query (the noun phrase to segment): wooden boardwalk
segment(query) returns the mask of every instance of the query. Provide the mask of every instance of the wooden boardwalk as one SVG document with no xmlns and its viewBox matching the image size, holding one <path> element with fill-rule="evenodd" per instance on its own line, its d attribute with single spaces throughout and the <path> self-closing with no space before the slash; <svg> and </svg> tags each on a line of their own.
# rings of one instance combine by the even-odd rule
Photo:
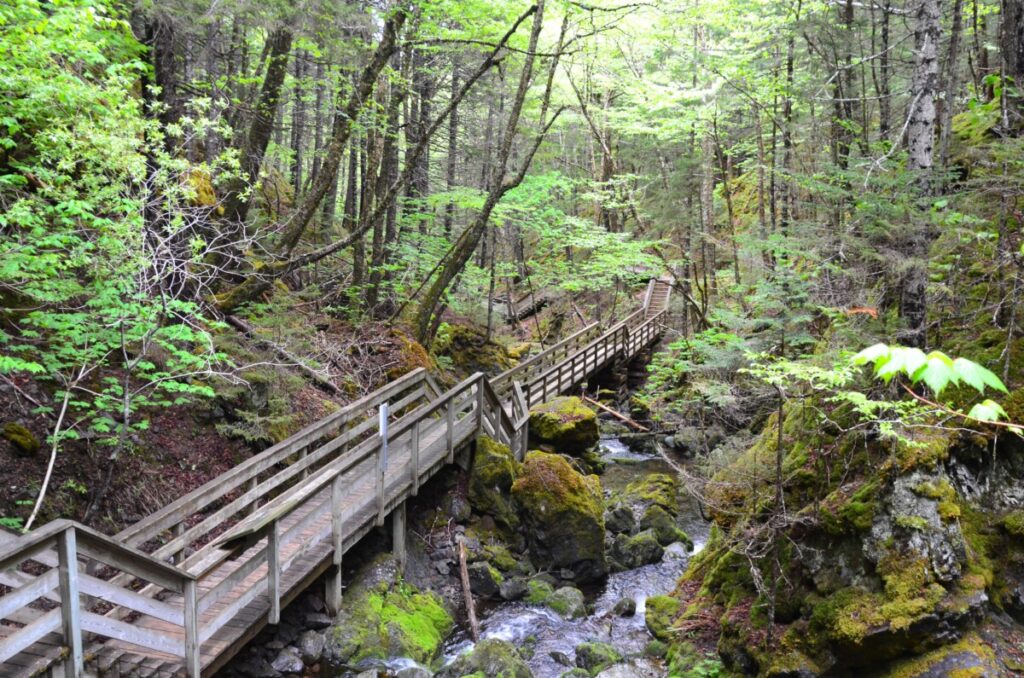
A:
<svg viewBox="0 0 1024 678">
<path fill-rule="evenodd" d="M 479 373 L 445 391 L 421 368 L 313 424 L 112 537 L 69 520 L 57 520 L 20 537 L 0 532 L 0 676 L 67 675 L 209 676 L 222 667 L 267 624 L 278 624 L 281 609 L 326 573 L 328 607 L 336 611 L 342 597 L 341 564 L 343 554 L 373 527 L 393 521 L 396 551 L 404 548 L 405 500 L 483 432 L 508 445 L 520 456 L 526 452 L 528 408 L 572 389 L 616 360 L 630 360 L 658 339 L 671 288 L 666 280 L 651 280 L 641 309 L 608 329 L 593 324 L 491 380 Z"/>
</svg>

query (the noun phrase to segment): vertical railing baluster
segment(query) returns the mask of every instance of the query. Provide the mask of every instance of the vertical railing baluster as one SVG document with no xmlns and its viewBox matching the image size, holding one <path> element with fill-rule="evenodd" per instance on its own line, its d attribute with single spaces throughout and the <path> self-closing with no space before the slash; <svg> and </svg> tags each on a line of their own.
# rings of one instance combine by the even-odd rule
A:
<svg viewBox="0 0 1024 678">
<path fill-rule="evenodd" d="M 419 469 L 419 449 L 420 427 L 420 421 L 416 420 L 412 425 L 411 434 L 411 473 L 412 495 L 417 497 L 420 482 L 419 478 L 420 474 Z"/>
<path fill-rule="evenodd" d="M 197 604 L 198 600 L 197 582 L 192 579 L 185 579 L 183 586 L 183 620 L 184 642 L 184 659 L 186 675 L 190 678 L 201 678 L 201 648 L 199 640 L 199 620 Z"/>
<path fill-rule="evenodd" d="M 268 534 L 267 552 L 268 564 L 268 592 L 270 604 L 268 623 L 272 625 L 278 624 L 280 620 L 280 559 L 279 546 L 280 534 L 278 521 L 274 520 L 271 524 Z"/>
<path fill-rule="evenodd" d="M 74 528 L 70 526 L 58 535 L 58 551 L 59 585 L 61 601 L 61 616 L 64 640 L 69 650 L 68 656 L 64 664 L 66 677 L 71 678 L 84 674 L 84 658 L 81 627 L 76 535 Z"/>
<path fill-rule="evenodd" d="M 382 526 L 385 520 L 386 498 L 386 477 L 388 462 L 388 426 L 389 408 L 387 402 L 380 404 L 378 413 L 379 423 L 378 435 L 380 439 L 377 458 L 378 459 L 377 490 L 378 508 L 377 525 Z"/>
<path fill-rule="evenodd" d="M 326 586 L 326 603 L 332 614 L 337 614 L 340 609 L 342 598 L 342 562 L 344 547 L 343 505 L 344 501 L 342 476 L 339 474 L 333 479 L 331 491 L 332 539 L 333 551 L 333 566 L 327 577 Z"/>
<path fill-rule="evenodd" d="M 455 394 L 448 401 L 446 405 L 446 436 L 447 458 L 447 463 L 450 464 L 454 462 L 454 404 Z"/>
</svg>

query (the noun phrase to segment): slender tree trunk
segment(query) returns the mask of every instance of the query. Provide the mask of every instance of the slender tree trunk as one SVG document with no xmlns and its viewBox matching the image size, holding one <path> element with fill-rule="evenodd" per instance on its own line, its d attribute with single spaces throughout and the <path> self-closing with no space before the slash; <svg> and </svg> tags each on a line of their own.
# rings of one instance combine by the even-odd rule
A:
<svg viewBox="0 0 1024 678">
<path fill-rule="evenodd" d="M 912 173 L 923 203 L 927 202 L 933 190 L 932 172 L 936 122 L 936 98 L 939 74 L 938 46 L 941 35 L 941 19 L 939 0 L 917 0 L 913 6 L 915 60 L 910 93 L 912 98 L 907 128 L 908 148 L 907 169 Z M 927 255 L 930 238 L 926 214 L 918 214 L 913 220 L 916 224 L 909 231 L 903 249 L 908 261 L 901 287 L 901 316 L 905 322 L 907 343 L 920 347 L 926 346 L 927 286 Z M 920 212 L 925 212 L 928 206 L 922 203 Z"/>
<path fill-rule="evenodd" d="M 456 53 L 452 58 L 451 93 L 451 111 L 449 115 L 447 157 L 446 162 L 446 190 L 452 193 L 456 184 L 456 179 L 459 123 L 457 99 L 459 88 L 459 59 Z M 443 227 L 445 237 L 450 237 L 454 219 L 455 209 L 454 201 L 449 200 L 445 208 Z"/>
<path fill-rule="evenodd" d="M 939 165 L 944 168 L 948 167 L 952 121 L 956 100 L 960 87 L 960 77 L 959 58 L 963 29 L 963 0 L 954 0 L 953 15 L 945 72 L 945 83 L 939 130 Z"/>
</svg>

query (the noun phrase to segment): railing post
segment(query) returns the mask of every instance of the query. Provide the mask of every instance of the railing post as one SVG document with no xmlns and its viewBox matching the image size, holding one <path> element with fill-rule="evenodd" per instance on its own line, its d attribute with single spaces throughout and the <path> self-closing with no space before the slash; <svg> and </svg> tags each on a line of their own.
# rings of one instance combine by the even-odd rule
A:
<svg viewBox="0 0 1024 678">
<path fill-rule="evenodd" d="M 187 545 L 182 545 L 180 549 L 173 555 L 172 562 L 179 565 L 185 558 Z M 182 522 L 178 522 L 174 527 L 172 531 L 173 539 L 178 539 L 185 533 L 185 524 Z"/>
<path fill-rule="evenodd" d="M 84 660 L 81 627 L 76 535 L 74 528 L 69 527 L 58 535 L 59 583 L 61 602 L 61 614 L 64 640 L 70 651 L 64 663 L 66 677 L 72 678 L 84 674 Z"/>
<path fill-rule="evenodd" d="M 270 603 L 270 608 L 267 622 L 272 625 L 278 624 L 280 620 L 280 565 L 279 542 L 280 533 L 278 521 L 274 520 L 271 524 L 268 535 L 267 553 L 268 561 L 268 592 Z"/>
<path fill-rule="evenodd" d="M 446 417 L 446 435 L 447 457 L 447 463 L 451 465 L 454 461 L 454 396 L 447 402 Z"/>
<path fill-rule="evenodd" d="M 332 614 L 337 614 L 340 609 L 342 600 L 342 562 L 344 546 L 343 517 L 343 508 L 344 498 L 343 493 L 342 478 L 339 473 L 332 482 L 331 499 L 333 556 L 333 567 L 326 580 L 326 604 Z"/>
<path fill-rule="evenodd" d="M 197 581 L 188 578 L 184 581 L 183 594 L 184 599 L 183 616 L 184 638 L 184 659 L 186 675 L 190 678 L 200 678 L 201 672 L 201 655 L 199 639 L 199 623 L 197 603 Z"/>
<path fill-rule="evenodd" d="M 412 426 L 410 438 L 411 472 L 411 479 L 412 487 L 411 492 L 412 496 L 417 496 L 419 487 L 419 453 L 420 421 L 416 420 Z"/>
<path fill-rule="evenodd" d="M 398 563 L 399 571 L 404 573 L 406 561 L 406 548 L 405 544 L 406 526 L 406 502 L 402 501 L 391 514 L 392 526 L 392 530 L 393 554 Z"/>
<path fill-rule="evenodd" d="M 384 525 L 386 502 L 386 474 L 388 462 L 388 422 L 389 410 L 387 402 L 380 404 L 378 413 L 379 417 L 379 428 L 380 446 L 378 450 L 378 481 L 377 485 L 378 507 L 377 526 Z"/>
</svg>

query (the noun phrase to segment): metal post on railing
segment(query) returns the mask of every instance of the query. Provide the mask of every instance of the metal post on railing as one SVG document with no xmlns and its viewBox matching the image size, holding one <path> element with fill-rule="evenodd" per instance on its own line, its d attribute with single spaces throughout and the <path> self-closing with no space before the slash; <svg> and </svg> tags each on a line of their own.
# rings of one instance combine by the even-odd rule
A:
<svg viewBox="0 0 1024 678">
<path fill-rule="evenodd" d="M 378 455 L 378 481 L 377 486 L 378 508 L 377 526 L 384 525 L 386 501 L 385 493 L 386 487 L 385 479 L 388 462 L 388 429 L 389 407 L 387 402 L 380 404 L 378 411 L 378 421 L 380 444 Z"/>
<path fill-rule="evenodd" d="M 184 642 L 184 660 L 186 675 L 190 678 L 201 678 L 201 655 L 199 637 L 199 626 L 197 581 L 190 579 L 184 581 L 183 592 L 184 603 L 183 612 Z"/>
<path fill-rule="evenodd" d="M 64 641 L 68 645 L 69 653 L 64 665 L 66 675 L 70 678 L 84 674 L 84 659 L 81 627 L 76 535 L 74 527 L 69 527 L 58 535 L 58 552 L 59 584 L 61 600 L 61 613 Z"/>
</svg>

